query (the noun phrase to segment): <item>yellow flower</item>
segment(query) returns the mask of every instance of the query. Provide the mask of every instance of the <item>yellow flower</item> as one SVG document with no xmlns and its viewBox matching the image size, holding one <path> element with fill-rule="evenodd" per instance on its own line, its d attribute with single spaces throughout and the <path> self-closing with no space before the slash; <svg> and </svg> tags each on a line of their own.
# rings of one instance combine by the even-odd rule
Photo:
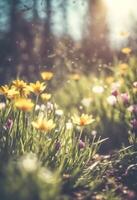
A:
<svg viewBox="0 0 137 200">
<path fill-rule="evenodd" d="M 123 48 L 121 51 L 122 53 L 127 54 L 127 55 L 131 53 L 132 49 L 131 51 L 131 48 L 125 47 L 127 48 Z"/>
<path fill-rule="evenodd" d="M 28 97 L 29 96 L 31 91 L 30 92 L 30 87 L 28 85 L 27 87 L 22 89 L 20 92 L 20 96 L 23 97 Z"/>
<path fill-rule="evenodd" d="M 12 88 L 8 90 L 6 97 L 9 99 L 14 99 L 18 98 L 20 94 L 19 95 L 19 91 L 18 91 L 13 88 Z"/>
<path fill-rule="evenodd" d="M 38 95 L 44 91 L 46 87 L 45 83 L 43 82 L 36 81 L 36 83 L 30 83 L 30 88 L 29 86 L 30 91 L 37 95 Z"/>
<path fill-rule="evenodd" d="M 19 97 L 19 93 L 16 89 L 15 91 L 15 88 L 11 88 L 10 90 L 9 86 L 5 85 L 6 86 L 1 86 L 0 89 L 0 94 L 4 95 L 5 97 L 9 99 L 13 99 Z"/>
<path fill-rule="evenodd" d="M 34 106 L 34 104 L 31 100 L 31 99 L 20 98 L 16 100 L 14 104 L 15 107 L 20 110 L 28 112 L 32 110 Z"/>
<path fill-rule="evenodd" d="M 22 80 L 17 79 L 17 80 L 12 81 L 13 86 L 17 89 L 19 90 L 23 90 L 21 89 L 26 88 L 26 84 L 27 86 L 26 82 L 25 82 Z"/>
<path fill-rule="evenodd" d="M 95 121 L 92 116 L 93 115 L 83 114 L 80 116 L 74 115 L 72 118 L 73 123 L 79 125 L 79 126 L 83 126 L 88 125 Z"/>
<path fill-rule="evenodd" d="M 36 120 L 38 121 L 33 121 L 32 124 L 32 126 L 38 130 L 42 131 L 47 132 L 51 131 L 55 126 L 55 124 L 52 119 L 48 120 L 46 119 L 40 118 L 38 119 Z"/>
<path fill-rule="evenodd" d="M 70 75 L 70 78 L 73 80 L 78 81 L 80 79 L 80 75 L 78 74 L 74 74 Z"/>
<path fill-rule="evenodd" d="M 109 84 L 113 83 L 114 82 L 114 78 L 115 77 L 110 76 L 106 77 L 106 83 Z"/>
<path fill-rule="evenodd" d="M 0 89 L 0 94 L 7 96 L 9 90 L 10 90 L 8 85 L 3 85 L 5 86 L 1 86 Z"/>
<path fill-rule="evenodd" d="M 137 92 L 137 88 L 133 88 L 133 93 L 136 94 Z"/>
<path fill-rule="evenodd" d="M 126 81 L 122 78 L 120 78 L 118 82 L 121 87 L 124 83 Z"/>
<path fill-rule="evenodd" d="M 43 71 L 45 72 L 41 72 L 41 76 L 43 80 L 49 80 L 53 77 L 53 73 L 48 71 Z"/>
<path fill-rule="evenodd" d="M 14 88 L 20 92 L 20 96 L 23 97 L 27 97 L 30 93 L 29 87 L 26 82 L 25 82 L 22 80 L 16 79 L 18 80 L 14 80 L 12 83 L 12 88 Z"/>
<path fill-rule="evenodd" d="M 129 64 L 123 63 L 119 65 L 119 67 L 120 71 L 119 71 L 121 75 L 125 75 L 127 72 L 129 66 L 127 65 Z"/>
<path fill-rule="evenodd" d="M 130 33 L 126 31 L 122 31 L 118 34 L 122 37 L 127 37 L 131 34 Z"/>
<path fill-rule="evenodd" d="M 47 93 L 43 93 L 42 95 L 41 93 L 41 98 L 43 101 L 47 101 L 51 98 L 51 94 Z"/>
</svg>

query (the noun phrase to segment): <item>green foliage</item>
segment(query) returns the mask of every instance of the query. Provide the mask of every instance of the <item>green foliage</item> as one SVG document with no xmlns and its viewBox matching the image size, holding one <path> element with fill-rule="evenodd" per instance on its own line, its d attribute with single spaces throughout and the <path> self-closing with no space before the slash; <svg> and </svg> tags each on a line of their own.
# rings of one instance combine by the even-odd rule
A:
<svg viewBox="0 0 137 200">
<path fill-rule="evenodd" d="M 89 76 L 80 75 L 79 79 L 68 78 L 66 82 L 63 87 L 58 89 L 55 95 L 55 100 L 62 108 L 66 110 L 66 114 L 69 115 L 74 112 L 79 113 L 87 112 L 88 114 L 92 113 L 96 119 L 96 123 L 94 125 L 94 129 L 101 135 L 105 138 L 109 138 L 108 143 L 108 149 L 113 147 L 114 148 L 120 147 L 123 144 L 129 145 L 128 140 L 129 132 L 134 132 L 132 128 L 131 121 L 136 118 L 136 114 L 132 109 L 137 103 L 136 96 L 137 98 L 137 90 L 135 85 L 137 72 L 136 69 L 137 59 L 134 57 L 130 57 L 128 61 L 118 61 L 112 66 L 108 66 L 100 70 L 98 77 L 95 78 L 95 75 L 87 75 Z M 109 72 L 106 76 L 105 70 Z M 89 132 L 90 135 L 90 129 Z"/>
<path fill-rule="evenodd" d="M 17 161 L 13 160 L 9 161 L 3 171 L 4 171 L 1 175 L 2 177 L 0 181 L 0 198 L 6 200 L 12 199 L 17 200 L 46 200 L 59 199 L 59 196 L 58 196 L 60 188 L 60 180 L 57 174 L 50 171 L 43 167 L 41 167 L 35 155 L 31 154 L 28 154 L 16 160 Z"/>
<path fill-rule="evenodd" d="M 36 85 L 25 83 L 20 80 L 13 81 L 9 87 L 1 86 L 0 91 L 5 98 L 5 102 L 1 108 L 0 115 L 0 153 L 1 167 L 0 171 L 2 178 L 0 183 L 1 185 L 1 189 L 0 194 L 2 199 L 18 199 L 23 200 L 40 199 L 40 200 L 64 198 L 63 193 L 68 194 L 72 191 L 80 187 L 83 188 L 92 188 L 92 191 L 100 183 L 99 176 L 104 170 L 97 161 L 95 166 L 90 164 L 103 141 L 100 137 L 86 135 L 86 126 L 91 129 L 94 122 L 93 116 L 84 115 L 75 117 L 76 123 L 72 119 L 72 117 L 64 116 L 63 111 L 58 109 L 56 104 L 54 102 L 50 101 L 41 104 L 40 97 L 41 93 L 37 94 L 39 90 L 43 90 L 43 83 L 39 84 L 37 81 Z M 29 97 L 31 100 L 26 97 L 22 97 L 23 90 L 28 92 Z M 60 198 L 58 196 L 61 190 L 63 192 Z M 29 92 L 29 89 L 34 92 L 32 96 Z M 97 177 L 93 177 L 96 173 Z"/>
</svg>

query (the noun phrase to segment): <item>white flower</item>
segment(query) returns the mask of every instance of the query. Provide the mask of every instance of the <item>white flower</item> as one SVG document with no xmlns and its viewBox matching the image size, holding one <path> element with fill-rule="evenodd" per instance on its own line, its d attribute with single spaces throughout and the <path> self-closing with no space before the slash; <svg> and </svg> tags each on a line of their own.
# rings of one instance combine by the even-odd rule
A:
<svg viewBox="0 0 137 200">
<path fill-rule="evenodd" d="M 29 154 L 24 156 L 20 159 L 19 163 L 19 167 L 27 172 L 33 172 L 37 169 L 38 165 L 38 161 L 36 156 L 32 154 Z"/>
<path fill-rule="evenodd" d="M 92 99 L 90 98 L 83 98 L 81 101 L 82 105 L 86 107 L 89 107 L 92 101 Z"/>
<path fill-rule="evenodd" d="M 120 88 L 121 87 L 121 83 L 119 82 L 116 82 L 112 83 L 112 84 L 111 88 L 112 86 L 112 90 L 116 90 Z"/>
<path fill-rule="evenodd" d="M 73 128 L 73 124 L 71 122 L 67 122 L 66 124 L 66 128 L 67 130 L 71 130 Z"/>
<path fill-rule="evenodd" d="M 35 111 L 42 111 L 42 112 L 46 110 L 46 106 L 43 104 L 39 105 L 37 104 L 35 108 Z"/>
<path fill-rule="evenodd" d="M 92 130 L 91 135 L 96 136 L 97 135 L 97 131 L 96 130 Z"/>
<path fill-rule="evenodd" d="M 45 111 L 46 107 L 43 103 L 40 108 L 41 111 Z"/>
<path fill-rule="evenodd" d="M 54 107 L 54 106 L 51 102 L 47 102 L 47 109 L 52 111 Z"/>
<path fill-rule="evenodd" d="M 6 106 L 7 105 L 3 102 L 1 102 L 0 105 L 0 110 L 4 109 Z"/>
<path fill-rule="evenodd" d="M 93 92 L 99 94 L 103 93 L 104 92 L 104 88 L 101 86 L 94 86 L 92 89 Z"/>
<path fill-rule="evenodd" d="M 63 115 L 63 110 L 59 109 L 58 108 L 55 112 L 56 115 L 61 116 Z"/>
<path fill-rule="evenodd" d="M 113 95 L 109 95 L 111 96 L 107 97 L 107 100 L 108 104 L 113 105 L 115 105 L 117 102 L 117 100 L 115 96 Z"/>
<path fill-rule="evenodd" d="M 37 104 L 35 108 L 35 112 L 36 111 L 40 110 L 40 105 Z"/>
<path fill-rule="evenodd" d="M 44 182 L 47 183 L 53 183 L 54 179 L 54 177 L 52 173 L 48 170 L 44 168 L 41 168 L 38 174 L 39 179 Z"/>
</svg>

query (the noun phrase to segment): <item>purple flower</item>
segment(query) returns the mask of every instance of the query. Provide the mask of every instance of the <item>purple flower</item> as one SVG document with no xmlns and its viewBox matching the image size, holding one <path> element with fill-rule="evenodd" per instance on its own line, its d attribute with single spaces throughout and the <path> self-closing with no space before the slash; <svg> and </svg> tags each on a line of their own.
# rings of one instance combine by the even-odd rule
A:
<svg viewBox="0 0 137 200">
<path fill-rule="evenodd" d="M 59 141 L 56 141 L 55 146 L 56 151 L 58 151 L 60 149 L 61 145 Z"/>
<path fill-rule="evenodd" d="M 79 145 L 78 143 L 79 149 L 81 149 L 85 148 L 86 145 L 84 144 L 86 143 L 81 140 L 79 140 Z"/>
<path fill-rule="evenodd" d="M 7 128 L 11 129 L 9 128 L 11 128 L 13 124 L 13 120 L 12 119 L 8 119 L 6 126 L 7 124 Z"/>
<path fill-rule="evenodd" d="M 119 93 L 117 89 L 113 89 L 111 93 L 113 96 L 117 97 Z"/>
<path fill-rule="evenodd" d="M 131 122 L 131 124 L 135 130 L 137 127 L 137 119 L 133 119 Z"/>
<path fill-rule="evenodd" d="M 5 130 L 11 129 L 13 125 L 13 120 L 12 119 L 8 119 L 4 127 Z"/>
<path fill-rule="evenodd" d="M 128 111 L 129 111 L 135 114 L 137 113 L 137 105 L 131 105 L 130 107 L 129 105 Z"/>
<path fill-rule="evenodd" d="M 137 105 L 133 105 L 133 111 L 136 115 L 137 111 Z"/>
<path fill-rule="evenodd" d="M 121 93 L 120 96 L 121 99 L 124 104 L 128 104 L 130 99 L 130 97 L 128 93 Z"/>
</svg>

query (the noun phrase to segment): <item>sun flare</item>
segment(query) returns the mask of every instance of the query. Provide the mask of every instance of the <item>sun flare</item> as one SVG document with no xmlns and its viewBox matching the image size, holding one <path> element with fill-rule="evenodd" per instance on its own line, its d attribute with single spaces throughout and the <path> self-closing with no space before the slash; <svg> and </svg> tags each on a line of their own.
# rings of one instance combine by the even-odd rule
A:
<svg viewBox="0 0 137 200">
<path fill-rule="evenodd" d="M 117 10 L 117 12 L 127 12 L 131 9 L 133 5 L 132 6 L 131 0 L 104 0 L 107 6 L 112 8 L 112 6 L 114 10 Z"/>
<path fill-rule="evenodd" d="M 103 1 L 107 8 L 107 21 L 109 26 L 110 34 L 110 40 L 113 47 L 114 48 L 121 48 L 123 43 L 125 43 L 127 38 L 128 38 L 132 30 L 133 25 L 134 27 L 134 22 L 136 22 L 132 19 L 137 19 L 137 11 L 136 13 L 137 1 L 135 0 L 103 0 Z"/>
</svg>

